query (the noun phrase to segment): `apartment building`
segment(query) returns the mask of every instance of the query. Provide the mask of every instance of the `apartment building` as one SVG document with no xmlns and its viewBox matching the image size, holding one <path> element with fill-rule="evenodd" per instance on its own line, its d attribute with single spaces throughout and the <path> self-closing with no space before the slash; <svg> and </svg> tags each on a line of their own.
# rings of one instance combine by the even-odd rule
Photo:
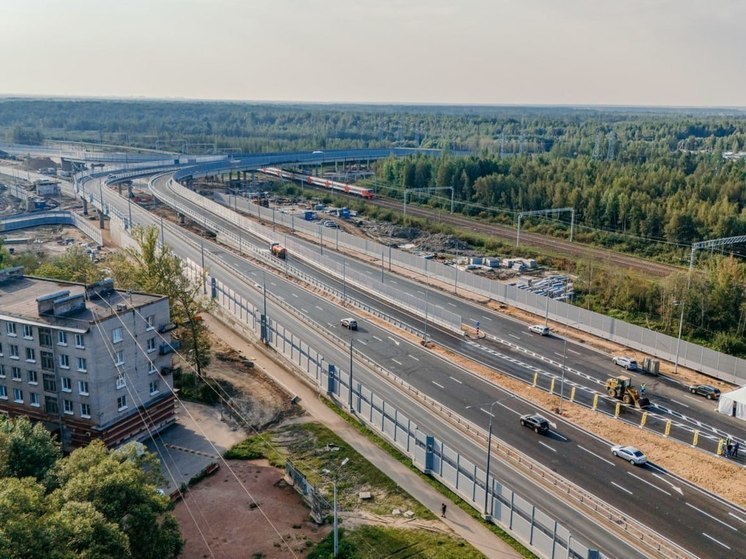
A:
<svg viewBox="0 0 746 559">
<path fill-rule="evenodd" d="M 41 422 L 58 436 L 65 450 L 81 446 L 93 439 L 101 439 L 109 446 L 117 446 L 130 440 L 136 440 L 163 429 L 175 420 L 175 398 L 172 391 L 172 347 L 169 333 L 171 328 L 168 300 L 163 296 L 116 290 L 111 279 L 88 285 L 25 276 L 22 267 L 0 270 L 0 412 L 12 416 L 24 415 Z"/>
</svg>

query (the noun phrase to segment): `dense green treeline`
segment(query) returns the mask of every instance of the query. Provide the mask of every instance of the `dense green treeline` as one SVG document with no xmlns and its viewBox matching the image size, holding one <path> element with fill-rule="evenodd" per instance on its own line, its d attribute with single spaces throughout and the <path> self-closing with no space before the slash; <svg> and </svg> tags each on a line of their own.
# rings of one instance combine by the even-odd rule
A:
<svg viewBox="0 0 746 559">
<path fill-rule="evenodd" d="M 420 188 L 430 186 L 454 186 L 456 200 L 474 203 L 463 210 L 474 215 L 482 211 L 481 206 L 513 212 L 568 207 L 576 208 L 576 222 L 592 228 L 619 232 L 684 245 L 697 240 L 746 234 L 746 160 L 723 161 L 720 157 L 676 152 L 642 162 L 602 161 L 584 156 L 572 158 L 542 156 L 502 158 L 497 155 L 464 158 L 448 156 L 433 158 L 388 159 L 377 164 L 377 176 L 386 182 L 406 188 Z"/>
</svg>

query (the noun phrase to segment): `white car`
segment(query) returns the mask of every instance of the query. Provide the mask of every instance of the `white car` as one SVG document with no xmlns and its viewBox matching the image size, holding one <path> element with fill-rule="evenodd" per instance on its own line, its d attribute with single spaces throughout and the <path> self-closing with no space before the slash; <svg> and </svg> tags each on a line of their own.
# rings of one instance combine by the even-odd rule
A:
<svg viewBox="0 0 746 559">
<path fill-rule="evenodd" d="M 632 446 L 615 445 L 611 447 L 611 451 L 614 456 L 618 456 L 634 465 L 641 465 L 647 462 L 647 457 L 642 451 Z"/>
<path fill-rule="evenodd" d="M 636 360 L 632 358 L 623 356 L 613 356 L 612 359 L 613 363 L 619 366 L 623 367 L 628 370 L 637 370 L 638 366 Z"/>
<path fill-rule="evenodd" d="M 548 336 L 550 333 L 550 328 L 544 325 L 535 324 L 537 325 L 530 325 L 528 329 L 532 332 L 543 336 Z"/>
<path fill-rule="evenodd" d="M 341 324 L 342 326 L 351 330 L 357 330 L 358 327 L 356 319 L 350 317 L 346 317 L 341 319 Z"/>
</svg>

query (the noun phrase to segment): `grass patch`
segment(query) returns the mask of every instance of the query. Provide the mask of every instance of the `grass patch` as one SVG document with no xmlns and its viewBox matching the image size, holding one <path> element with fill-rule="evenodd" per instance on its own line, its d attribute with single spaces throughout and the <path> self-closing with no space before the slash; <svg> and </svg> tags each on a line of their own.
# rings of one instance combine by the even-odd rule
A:
<svg viewBox="0 0 746 559">
<path fill-rule="evenodd" d="M 538 557 L 506 531 L 491 522 L 485 522 L 478 511 L 454 492 L 431 476 L 425 474 L 414 466 L 411 459 L 394 446 L 345 412 L 327 398 L 321 400 L 332 410 L 349 424 L 355 427 L 358 431 L 416 474 L 424 481 L 433 487 L 441 494 L 449 499 L 473 518 L 482 522 L 488 529 L 527 559 L 538 559 Z"/>
<path fill-rule="evenodd" d="M 433 513 L 401 489 L 389 478 L 328 428 L 318 423 L 304 423 L 279 427 L 247 439 L 239 443 L 226 452 L 225 457 L 235 459 L 250 459 L 267 458 L 274 467 L 284 467 L 288 458 L 305 477 L 331 499 L 334 472 L 339 471 L 337 486 L 339 505 L 344 510 L 360 509 L 379 515 L 388 516 L 396 507 L 402 511 L 412 510 L 418 518 L 434 519 Z M 358 495 L 362 491 L 371 492 L 372 500 L 360 501 Z M 340 470 L 340 465 L 344 458 L 349 458 L 349 462 Z"/>
<path fill-rule="evenodd" d="M 339 557 L 346 559 L 379 559 L 383 557 L 405 557 L 413 559 L 483 559 L 485 556 L 472 547 L 463 539 L 421 530 L 398 529 L 376 526 L 362 526 L 350 531 L 340 530 L 339 549 Z M 333 555 L 333 534 L 330 534 L 307 555 L 307 559 L 326 559 Z"/>
</svg>

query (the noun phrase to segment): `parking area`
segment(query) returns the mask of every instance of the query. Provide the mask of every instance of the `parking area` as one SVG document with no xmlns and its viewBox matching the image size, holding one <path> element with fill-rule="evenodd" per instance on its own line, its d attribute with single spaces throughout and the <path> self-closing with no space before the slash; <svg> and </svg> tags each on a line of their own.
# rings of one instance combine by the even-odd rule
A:
<svg viewBox="0 0 746 559">
<path fill-rule="evenodd" d="M 159 457 L 163 476 L 167 482 L 161 489 L 169 495 L 173 493 L 182 485 L 212 465 L 219 462 L 219 456 L 236 443 L 244 439 L 246 435 L 239 429 L 232 428 L 223 421 L 220 409 L 191 402 L 183 402 L 177 409 L 177 422 L 152 440 L 145 442 L 148 449 Z"/>
</svg>

